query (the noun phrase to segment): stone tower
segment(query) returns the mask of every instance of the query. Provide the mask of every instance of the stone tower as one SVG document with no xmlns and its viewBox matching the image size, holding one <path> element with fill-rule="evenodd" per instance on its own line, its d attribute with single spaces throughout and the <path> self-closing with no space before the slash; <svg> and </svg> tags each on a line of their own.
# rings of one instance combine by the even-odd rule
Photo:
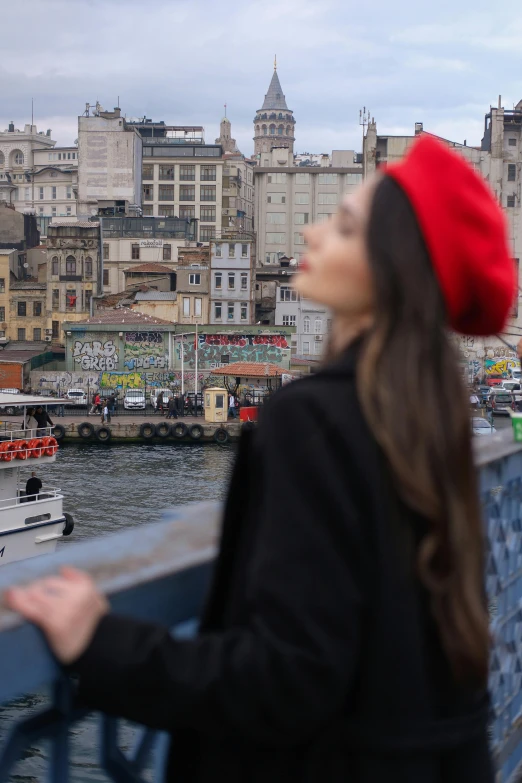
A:
<svg viewBox="0 0 522 783">
<path fill-rule="evenodd" d="M 222 147 L 224 152 L 238 152 L 237 147 L 236 140 L 231 137 L 231 124 L 229 119 L 225 116 L 221 121 L 220 126 L 220 136 L 215 140 L 216 144 L 220 144 Z"/>
<path fill-rule="evenodd" d="M 261 109 L 257 111 L 254 121 L 254 156 L 258 156 L 262 152 L 269 152 L 273 146 L 287 147 L 292 155 L 294 150 L 295 132 L 295 120 L 291 110 L 287 106 L 277 71 L 277 64 L 275 60 L 273 75 Z"/>
</svg>

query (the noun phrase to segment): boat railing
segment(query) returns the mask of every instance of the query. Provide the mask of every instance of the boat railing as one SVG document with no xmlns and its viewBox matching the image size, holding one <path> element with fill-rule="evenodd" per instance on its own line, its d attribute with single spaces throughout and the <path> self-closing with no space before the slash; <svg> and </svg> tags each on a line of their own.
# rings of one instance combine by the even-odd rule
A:
<svg viewBox="0 0 522 783">
<path fill-rule="evenodd" d="M 54 426 L 48 426 L 40 428 L 27 429 L 23 427 L 22 423 L 14 422 L 4 422 L 4 428 L 0 433 L 0 441 L 19 440 L 27 440 L 35 438 L 53 436 Z"/>
<path fill-rule="evenodd" d="M 59 488 L 43 486 L 37 495 L 26 494 L 24 490 L 19 490 L 16 497 L 0 499 L 0 511 L 12 508 L 21 504 L 38 503 L 54 499 L 63 499 L 62 490 Z"/>
</svg>

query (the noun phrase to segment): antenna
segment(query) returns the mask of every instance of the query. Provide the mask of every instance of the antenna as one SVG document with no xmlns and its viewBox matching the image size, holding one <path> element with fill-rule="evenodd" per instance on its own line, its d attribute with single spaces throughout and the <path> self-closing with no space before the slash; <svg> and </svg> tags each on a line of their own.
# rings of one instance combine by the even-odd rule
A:
<svg viewBox="0 0 522 783">
<path fill-rule="evenodd" d="M 31 108 L 32 106 L 31 113 L 31 126 L 35 125 L 34 124 L 34 100 L 32 97 L 31 102 Z M 31 130 L 32 132 L 32 127 Z"/>
<path fill-rule="evenodd" d="M 227 105 L 225 102 L 224 106 L 225 112 L 225 119 L 227 115 Z"/>
</svg>

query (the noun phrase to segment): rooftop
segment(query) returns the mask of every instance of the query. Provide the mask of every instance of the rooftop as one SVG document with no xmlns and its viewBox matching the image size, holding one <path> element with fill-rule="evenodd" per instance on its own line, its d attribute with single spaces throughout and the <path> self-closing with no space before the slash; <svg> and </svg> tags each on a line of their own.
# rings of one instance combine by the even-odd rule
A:
<svg viewBox="0 0 522 783">
<path fill-rule="evenodd" d="M 0 363 L 8 362 L 21 363 L 29 362 L 33 357 L 41 355 L 45 351 L 41 348 L 37 348 L 28 350 L 13 350 L 6 348 L 0 351 Z"/>
<path fill-rule="evenodd" d="M 283 94 L 278 74 L 276 69 L 275 69 L 266 95 L 263 103 L 262 110 L 278 109 L 279 110 L 288 110 L 284 94 Z"/>
<path fill-rule="evenodd" d="M 61 221 L 51 220 L 53 221 L 49 224 L 49 228 L 54 227 L 71 227 L 92 228 L 96 228 L 100 225 L 98 221 L 75 221 L 67 220 Z"/>
<path fill-rule="evenodd" d="M 212 370 L 212 375 L 226 375 L 251 378 L 258 377 L 279 377 L 288 371 L 283 369 L 277 365 L 268 363 L 246 362 L 235 362 L 224 367 Z"/>
<path fill-rule="evenodd" d="M 147 273 L 170 274 L 174 270 L 162 264 L 150 262 L 152 263 L 147 263 L 136 266 L 132 266 L 124 269 L 124 273 Z"/>
<path fill-rule="evenodd" d="M 115 309 L 107 309 L 103 311 L 99 311 L 92 317 L 81 321 L 69 322 L 68 326 L 73 326 L 79 324 L 135 324 L 139 325 L 152 324 L 172 324 L 173 322 L 166 320 L 143 314 L 138 311 L 123 307 Z"/>
<path fill-rule="evenodd" d="M 134 301 L 177 301 L 177 292 L 166 292 L 151 290 L 143 292 L 139 291 L 135 293 Z"/>
</svg>

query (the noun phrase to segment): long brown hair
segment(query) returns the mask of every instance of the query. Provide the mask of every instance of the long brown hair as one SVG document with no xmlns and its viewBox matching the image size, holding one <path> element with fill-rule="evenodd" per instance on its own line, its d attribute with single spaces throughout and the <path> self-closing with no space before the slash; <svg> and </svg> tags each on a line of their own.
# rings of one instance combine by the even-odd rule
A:
<svg viewBox="0 0 522 783">
<path fill-rule="evenodd" d="M 365 337 L 359 358 L 357 380 L 359 397 L 365 416 L 388 461 L 402 502 L 427 520 L 429 527 L 419 546 L 417 560 L 418 577 L 428 590 L 442 645 L 457 680 L 485 683 L 487 677 L 489 646 L 488 620 L 483 589 L 484 543 L 475 469 L 473 464 L 468 400 L 458 367 L 456 354 L 448 334 L 444 304 L 421 232 L 407 197 L 391 178 L 385 176 L 376 186 L 368 226 L 368 247 L 375 289 L 375 321 Z"/>
</svg>

